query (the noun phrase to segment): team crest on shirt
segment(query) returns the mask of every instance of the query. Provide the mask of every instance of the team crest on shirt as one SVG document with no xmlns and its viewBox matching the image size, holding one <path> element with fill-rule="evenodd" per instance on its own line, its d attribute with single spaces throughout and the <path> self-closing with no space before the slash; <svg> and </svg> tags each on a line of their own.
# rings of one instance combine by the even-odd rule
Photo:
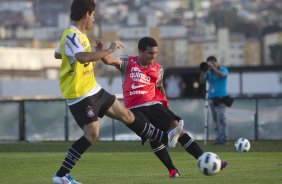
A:
<svg viewBox="0 0 282 184">
<path fill-rule="evenodd" d="M 90 118 L 95 116 L 94 110 L 91 106 L 87 106 L 86 109 L 86 116 Z"/>
</svg>

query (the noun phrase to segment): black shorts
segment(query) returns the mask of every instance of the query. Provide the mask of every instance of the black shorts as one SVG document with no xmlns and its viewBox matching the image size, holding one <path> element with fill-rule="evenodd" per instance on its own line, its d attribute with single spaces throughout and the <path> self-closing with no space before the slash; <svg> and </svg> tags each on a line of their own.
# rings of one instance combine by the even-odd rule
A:
<svg viewBox="0 0 282 184">
<path fill-rule="evenodd" d="M 69 108 L 75 120 L 81 129 L 85 125 L 98 120 L 98 117 L 102 118 L 105 114 L 107 110 L 111 107 L 114 102 L 116 98 L 115 96 L 110 94 L 102 88 L 99 92 L 91 96 L 87 97 L 81 101 L 73 105 L 70 105 Z"/>
<path fill-rule="evenodd" d="M 153 125 L 161 130 L 166 131 L 168 131 L 170 128 L 170 123 L 174 120 L 180 120 L 180 118 L 166 107 L 160 104 L 157 104 L 149 106 L 144 106 L 130 109 L 134 114 L 136 116 L 142 119 L 143 121 L 151 123 Z"/>
</svg>

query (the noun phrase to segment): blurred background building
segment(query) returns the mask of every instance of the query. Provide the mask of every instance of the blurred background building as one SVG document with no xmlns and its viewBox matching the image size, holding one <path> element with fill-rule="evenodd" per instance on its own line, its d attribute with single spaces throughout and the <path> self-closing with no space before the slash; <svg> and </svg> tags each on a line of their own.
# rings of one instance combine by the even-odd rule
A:
<svg viewBox="0 0 282 184">
<path fill-rule="evenodd" d="M 196 67 L 210 55 L 214 55 L 218 58 L 220 63 L 229 67 L 254 66 L 282 66 L 282 1 L 278 0 L 157 0 L 153 1 L 147 0 L 105 0 L 97 2 L 97 11 L 94 28 L 88 34 L 92 42 L 97 38 L 101 38 L 107 43 L 112 40 L 121 40 L 126 47 L 119 52 L 131 55 L 137 53 L 137 41 L 144 36 L 152 36 L 159 42 L 159 61 L 165 68 L 178 67 Z M 1 89 L 7 89 L 6 83 L 18 85 L 28 80 L 49 81 L 57 85 L 60 62 L 53 58 L 54 50 L 63 30 L 69 25 L 70 0 L 0 0 L 0 14 L 2 18 L 0 22 L 0 83 Z M 106 77 L 103 81 L 108 81 L 106 85 L 111 85 L 118 73 L 113 67 L 108 67 L 99 63 L 96 70 L 97 76 Z M 53 94 L 47 90 L 46 93 Z M 60 95 L 58 91 L 54 94 Z"/>
</svg>

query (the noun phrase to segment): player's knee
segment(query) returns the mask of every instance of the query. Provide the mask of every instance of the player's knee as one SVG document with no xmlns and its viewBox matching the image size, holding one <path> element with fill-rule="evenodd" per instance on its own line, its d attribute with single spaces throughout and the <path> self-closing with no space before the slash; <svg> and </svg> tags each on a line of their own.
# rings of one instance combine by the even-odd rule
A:
<svg viewBox="0 0 282 184">
<path fill-rule="evenodd" d="M 99 135 L 99 124 L 97 123 L 92 123 L 87 125 L 83 128 L 84 134 L 84 135 L 88 141 L 92 144 L 98 139 Z"/>
<path fill-rule="evenodd" d="M 129 124 L 133 122 L 135 118 L 134 114 L 129 110 L 127 109 L 121 114 L 122 118 L 121 116 L 123 122 L 126 122 L 124 123 Z"/>
<path fill-rule="evenodd" d="M 92 144 L 97 140 L 99 136 L 99 132 L 93 131 L 89 132 L 88 132 L 84 134 L 84 135 L 88 141 Z"/>
</svg>

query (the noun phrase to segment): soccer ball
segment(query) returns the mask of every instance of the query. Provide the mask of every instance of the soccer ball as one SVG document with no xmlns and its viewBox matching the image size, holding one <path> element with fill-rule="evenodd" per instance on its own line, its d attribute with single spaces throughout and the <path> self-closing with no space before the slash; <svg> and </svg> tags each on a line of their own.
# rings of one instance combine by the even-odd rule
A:
<svg viewBox="0 0 282 184">
<path fill-rule="evenodd" d="M 213 175 L 219 173 L 221 169 L 221 161 L 218 155 L 212 152 L 204 152 L 198 159 L 198 167 L 201 173 L 203 173 L 205 175 Z"/>
<path fill-rule="evenodd" d="M 238 138 L 240 139 L 236 139 L 238 140 L 236 141 L 234 146 L 235 146 L 236 151 L 241 152 L 247 152 L 249 151 L 251 146 L 249 140 L 245 138 Z"/>
</svg>

